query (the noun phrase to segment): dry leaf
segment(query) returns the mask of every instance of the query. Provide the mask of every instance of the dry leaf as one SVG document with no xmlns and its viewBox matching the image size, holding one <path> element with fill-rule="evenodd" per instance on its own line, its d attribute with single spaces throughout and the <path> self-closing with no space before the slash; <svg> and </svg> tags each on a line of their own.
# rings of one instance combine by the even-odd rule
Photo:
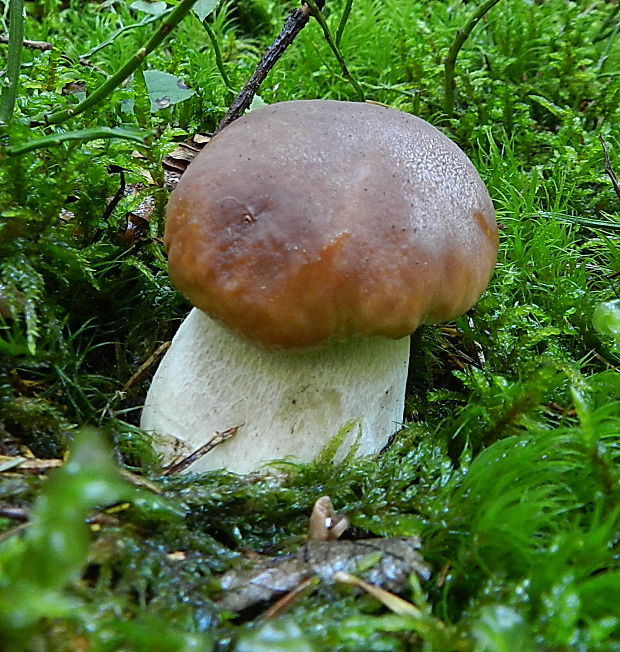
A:
<svg viewBox="0 0 620 652">
<path fill-rule="evenodd" d="M 358 571 L 358 566 L 365 566 L 369 559 L 376 557 L 373 564 L 361 573 L 368 582 L 392 592 L 396 592 L 406 587 L 410 573 L 416 573 L 421 580 L 428 580 L 431 571 L 419 553 L 420 541 L 418 537 L 399 537 L 366 539 L 355 541 L 309 541 L 298 553 L 284 557 L 263 559 L 251 570 L 230 571 L 219 578 L 223 594 L 217 603 L 222 609 L 238 612 L 262 602 L 267 602 L 280 597 L 294 590 L 311 577 L 316 576 L 325 584 L 334 584 L 334 574 L 340 571 L 347 572 Z"/>
</svg>

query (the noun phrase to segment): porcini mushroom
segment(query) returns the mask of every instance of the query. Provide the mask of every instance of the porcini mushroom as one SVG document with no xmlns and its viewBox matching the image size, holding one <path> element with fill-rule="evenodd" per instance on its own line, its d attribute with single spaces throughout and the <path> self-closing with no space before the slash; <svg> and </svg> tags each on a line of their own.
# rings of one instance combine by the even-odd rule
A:
<svg viewBox="0 0 620 652">
<path fill-rule="evenodd" d="M 373 104 L 311 100 L 279 103 L 252 111 L 220 132 L 193 161 L 172 194 L 168 208 L 165 236 L 172 282 L 195 306 L 177 333 L 151 384 L 142 415 L 142 428 L 157 433 L 166 456 L 189 454 L 217 434 L 237 427 L 236 435 L 199 459 L 190 470 L 224 468 L 245 474 L 276 458 L 313 459 L 340 430 L 349 427 L 339 454 L 358 442 L 357 454 L 376 453 L 401 426 L 409 352 L 409 336 L 419 325 L 452 319 L 472 307 L 486 287 L 496 261 L 498 238 L 493 206 L 486 188 L 466 155 L 437 129 L 416 116 Z"/>
</svg>

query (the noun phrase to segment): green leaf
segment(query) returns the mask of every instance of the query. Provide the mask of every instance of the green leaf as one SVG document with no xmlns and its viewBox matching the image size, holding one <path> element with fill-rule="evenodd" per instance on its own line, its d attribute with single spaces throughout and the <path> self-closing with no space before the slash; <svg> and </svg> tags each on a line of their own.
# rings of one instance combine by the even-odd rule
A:
<svg viewBox="0 0 620 652">
<path fill-rule="evenodd" d="M 595 329 L 604 335 L 611 336 L 615 339 L 617 345 L 620 345 L 620 300 L 612 300 L 598 305 L 594 311 L 592 319 L 593 325 Z"/>
<path fill-rule="evenodd" d="M 557 117 L 563 119 L 570 117 L 570 112 L 566 109 L 559 106 L 546 98 L 539 95 L 531 94 L 528 97 Z"/>
<path fill-rule="evenodd" d="M 151 110 L 153 112 L 167 108 L 170 106 L 188 99 L 196 93 L 187 87 L 184 81 L 174 75 L 158 70 L 148 70 L 144 72 L 144 76 L 148 91 L 149 98 L 151 103 Z"/>
<path fill-rule="evenodd" d="M 153 2 L 149 2 L 142 0 L 135 0 L 130 6 L 130 8 L 139 11 L 152 15 L 156 16 L 160 14 L 167 9 L 167 3 L 159 1 Z"/>
<path fill-rule="evenodd" d="M 208 16 L 212 13 L 219 3 L 220 0 L 197 0 L 193 7 L 193 10 L 201 22 Z"/>
<path fill-rule="evenodd" d="M 95 507 L 133 498 L 137 491 L 123 481 L 100 434 L 92 431 L 84 431 L 75 440 L 68 463 L 51 476 L 34 506 L 28 530 L 23 538 L 12 537 L 0 546 L 0 593 L 11 596 L 11 603 L 0 613 L 0 638 L 9 641 L 18 634 L 17 630 L 31 626 L 41 618 L 54 618 L 69 615 L 80 606 L 79 602 L 64 595 L 64 588 L 71 582 L 78 578 L 87 560 L 90 535 L 85 520 L 90 510 Z"/>
<path fill-rule="evenodd" d="M 256 94 L 253 99 L 249 108 L 249 111 L 251 111 L 268 105 L 268 103 L 264 101 L 262 97 L 260 95 Z"/>
</svg>

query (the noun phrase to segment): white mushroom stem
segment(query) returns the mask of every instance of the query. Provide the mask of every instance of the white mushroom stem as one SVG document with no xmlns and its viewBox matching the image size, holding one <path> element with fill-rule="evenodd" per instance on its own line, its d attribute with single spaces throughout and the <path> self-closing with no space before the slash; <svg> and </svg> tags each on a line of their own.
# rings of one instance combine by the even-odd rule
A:
<svg viewBox="0 0 620 652">
<path fill-rule="evenodd" d="M 402 423 L 410 339 L 360 338 L 342 343 L 336 342 L 313 349 L 296 352 L 270 351 L 241 339 L 197 309 L 193 309 L 179 329 L 151 384 L 143 410 L 141 427 L 158 435 L 155 439 L 167 462 L 192 453 L 217 434 L 238 426 L 237 433 L 195 462 L 189 469 L 194 472 L 223 468 L 239 473 L 255 471 L 271 461 L 285 458 L 306 461 L 313 460 L 342 428 L 351 425 L 336 457 L 343 457 L 358 439 L 357 455 L 377 453 Z"/>
</svg>

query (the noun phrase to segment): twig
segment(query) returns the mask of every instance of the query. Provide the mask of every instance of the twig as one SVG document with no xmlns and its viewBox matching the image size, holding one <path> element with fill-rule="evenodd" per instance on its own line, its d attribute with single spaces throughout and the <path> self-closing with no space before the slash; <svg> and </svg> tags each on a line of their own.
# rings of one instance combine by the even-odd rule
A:
<svg viewBox="0 0 620 652">
<path fill-rule="evenodd" d="M 1 533 L 0 536 L 0 543 L 1 543 L 18 534 L 24 530 L 29 527 L 29 522 L 23 522 L 14 527 Z"/>
<path fill-rule="evenodd" d="M 263 615 L 263 619 L 270 620 L 279 616 L 291 607 L 293 604 L 312 590 L 320 583 L 320 579 L 316 576 L 311 576 L 300 582 L 299 585 L 287 593 L 266 610 Z"/>
<path fill-rule="evenodd" d="M 118 172 L 120 179 L 119 187 L 112 199 L 108 204 L 101 218 L 101 222 L 107 222 L 120 201 L 125 195 L 126 183 L 124 169 L 116 166 L 111 172 Z"/>
<path fill-rule="evenodd" d="M 128 392 L 131 388 L 141 381 L 144 376 L 153 365 L 155 365 L 172 344 L 169 340 L 161 344 L 147 359 L 144 363 L 139 366 L 138 368 L 125 384 L 120 392 L 124 393 Z"/>
<path fill-rule="evenodd" d="M 163 475 L 171 475 L 184 471 L 196 461 L 208 453 L 214 448 L 235 435 L 241 426 L 236 426 L 220 433 L 218 431 L 207 443 L 200 447 L 192 453 L 179 461 L 169 465 L 163 469 Z"/>
<path fill-rule="evenodd" d="M 299 9 L 293 10 L 289 15 L 279 35 L 269 47 L 264 54 L 256 69 L 237 96 L 215 130 L 214 134 L 219 132 L 242 115 L 249 107 L 260 86 L 270 71 L 299 33 L 308 23 L 310 16 L 310 9 L 306 3 Z"/>
<path fill-rule="evenodd" d="M 23 7 L 23 0 L 10 0 L 9 15 L 9 44 L 7 56 L 7 68 L 6 72 L 7 84 L 3 87 L 0 99 L 0 124 L 7 125 L 11 120 L 16 102 L 21 62 L 21 55 L 23 47 L 24 26 Z"/>
<path fill-rule="evenodd" d="M 418 608 L 409 602 L 391 592 L 373 584 L 367 582 L 358 577 L 343 571 L 336 571 L 333 576 L 334 581 L 357 587 L 367 592 L 376 599 L 381 602 L 393 612 L 399 615 L 412 617 L 417 620 L 422 620 L 425 616 Z"/>
<path fill-rule="evenodd" d="M 311 9 L 311 14 L 317 21 L 321 27 L 325 38 L 340 66 L 342 73 L 345 78 L 354 88 L 358 96 L 359 101 L 365 102 L 365 95 L 361 86 L 352 76 L 347 66 L 343 56 L 338 46 L 332 37 L 329 27 L 323 15 L 320 10 L 323 4 L 319 7 L 315 0 L 305 0 Z"/>
<path fill-rule="evenodd" d="M 500 0 L 485 0 L 472 15 L 463 28 L 458 31 L 454 40 L 444 61 L 444 112 L 448 117 L 452 117 L 454 109 L 455 83 L 455 66 L 458 55 L 462 47 L 474 28 L 490 9 L 497 4 Z"/>
<path fill-rule="evenodd" d="M 0 517 L 17 521 L 24 522 L 29 520 L 30 514 L 29 510 L 19 507 L 0 507 Z"/>
<path fill-rule="evenodd" d="M 38 50 L 43 51 L 48 51 L 53 49 L 53 45 L 51 43 L 43 41 L 37 41 L 26 39 L 22 39 L 22 46 L 25 48 Z M 10 40 L 9 36 L 5 34 L 0 34 L 0 44 L 9 44 Z"/>
<path fill-rule="evenodd" d="M 611 181 L 616 194 L 620 200 L 620 184 L 611 163 L 608 146 L 602 135 L 599 137 L 604 153 L 604 168 Z"/>
<path fill-rule="evenodd" d="M 31 126 L 59 124 L 75 116 L 97 107 L 101 102 L 107 96 L 142 64 L 148 55 L 160 45 L 191 9 L 197 0 L 182 0 L 162 21 L 159 27 L 143 47 L 133 54 L 126 63 L 81 102 L 72 108 L 62 110 L 49 114 L 42 114 L 35 117 L 31 122 Z"/>
</svg>

